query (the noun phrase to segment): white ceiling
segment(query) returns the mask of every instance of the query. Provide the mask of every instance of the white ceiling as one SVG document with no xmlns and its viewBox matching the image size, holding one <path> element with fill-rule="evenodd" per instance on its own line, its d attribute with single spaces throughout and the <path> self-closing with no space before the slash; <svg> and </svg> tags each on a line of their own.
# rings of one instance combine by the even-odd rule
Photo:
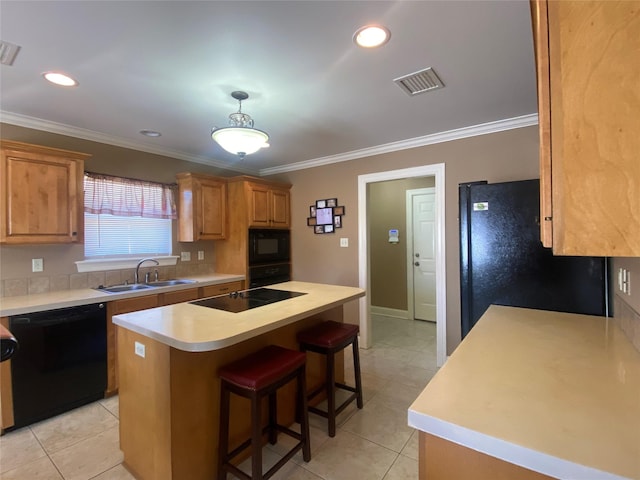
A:
<svg viewBox="0 0 640 480">
<path fill-rule="evenodd" d="M 529 1 L 267 1 L 1 1 L 0 40 L 22 46 L 12 66 L 0 66 L 0 113 L 3 122 L 80 137 L 198 162 L 271 174 L 305 165 L 361 157 L 386 149 L 398 149 L 416 145 L 436 133 L 535 114 L 537 110 Z M 212 126 L 225 126 L 229 115 L 239 107 L 229 94 L 235 90 L 245 90 L 250 96 L 241 108 L 255 119 L 255 127 L 269 132 L 271 146 L 241 161 L 221 149 L 209 136 Z M 409 98 L 392 80 L 432 66 L 445 84 L 444 88 Z M 381 22 L 392 31 L 391 41 L 380 49 L 366 50 L 355 47 L 351 37 L 358 27 Z M 53 86 L 40 77 L 47 70 L 61 70 L 74 76 L 81 85 L 71 89 Z M 155 140 L 138 134 L 143 128 L 162 132 Z"/>
</svg>

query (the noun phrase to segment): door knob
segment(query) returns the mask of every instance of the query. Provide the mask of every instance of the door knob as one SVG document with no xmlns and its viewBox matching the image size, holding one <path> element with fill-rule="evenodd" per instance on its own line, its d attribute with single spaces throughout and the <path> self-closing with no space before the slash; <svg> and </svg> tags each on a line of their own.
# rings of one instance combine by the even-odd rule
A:
<svg viewBox="0 0 640 480">
<path fill-rule="evenodd" d="M 416 261 L 414 264 L 415 266 L 419 266 L 420 264 L 420 263 Z"/>
</svg>

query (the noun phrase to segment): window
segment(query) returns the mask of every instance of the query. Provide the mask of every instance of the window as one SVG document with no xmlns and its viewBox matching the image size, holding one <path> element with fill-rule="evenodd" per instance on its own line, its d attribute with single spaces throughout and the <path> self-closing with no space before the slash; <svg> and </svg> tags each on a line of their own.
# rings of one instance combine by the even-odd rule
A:
<svg viewBox="0 0 640 480">
<path fill-rule="evenodd" d="M 171 253 L 172 243 L 172 227 L 171 220 L 177 218 L 174 191 L 174 186 L 151 182 L 86 173 L 84 182 L 85 192 L 84 200 L 85 220 L 85 257 L 132 255 L 166 255 Z"/>
</svg>

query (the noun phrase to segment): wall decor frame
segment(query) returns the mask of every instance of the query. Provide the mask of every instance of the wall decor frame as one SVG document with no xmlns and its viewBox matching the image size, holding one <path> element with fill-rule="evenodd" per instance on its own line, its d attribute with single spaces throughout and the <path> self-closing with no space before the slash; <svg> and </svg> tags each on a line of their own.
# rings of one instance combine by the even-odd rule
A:
<svg viewBox="0 0 640 480">
<path fill-rule="evenodd" d="M 342 217 L 345 213 L 345 206 L 339 206 L 337 197 L 324 199 L 316 200 L 314 205 L 311 205 L 309 209 L 309 216 L 307 219 L 307 225 L 313 227 L 315 234 L 335 233 L 336 228 L 342 228 L 343 222 Z"/>
</svg>

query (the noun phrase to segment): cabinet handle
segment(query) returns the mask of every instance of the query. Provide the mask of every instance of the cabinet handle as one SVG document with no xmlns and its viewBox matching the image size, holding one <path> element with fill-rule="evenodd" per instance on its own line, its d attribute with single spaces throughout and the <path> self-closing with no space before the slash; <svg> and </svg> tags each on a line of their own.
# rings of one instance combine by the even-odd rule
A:
<svg viewBox="0 0 640 480">
<path fill-rule="evenodd" d="M 552 221 L 552 216 L 545 216 L 544 219 L 546 221 Z"/>
<path fill-rule="evenodd" d="M 72 232 L 72 236 L 76 236 L 77 234 L 77 232 Z"/>
</svg>

